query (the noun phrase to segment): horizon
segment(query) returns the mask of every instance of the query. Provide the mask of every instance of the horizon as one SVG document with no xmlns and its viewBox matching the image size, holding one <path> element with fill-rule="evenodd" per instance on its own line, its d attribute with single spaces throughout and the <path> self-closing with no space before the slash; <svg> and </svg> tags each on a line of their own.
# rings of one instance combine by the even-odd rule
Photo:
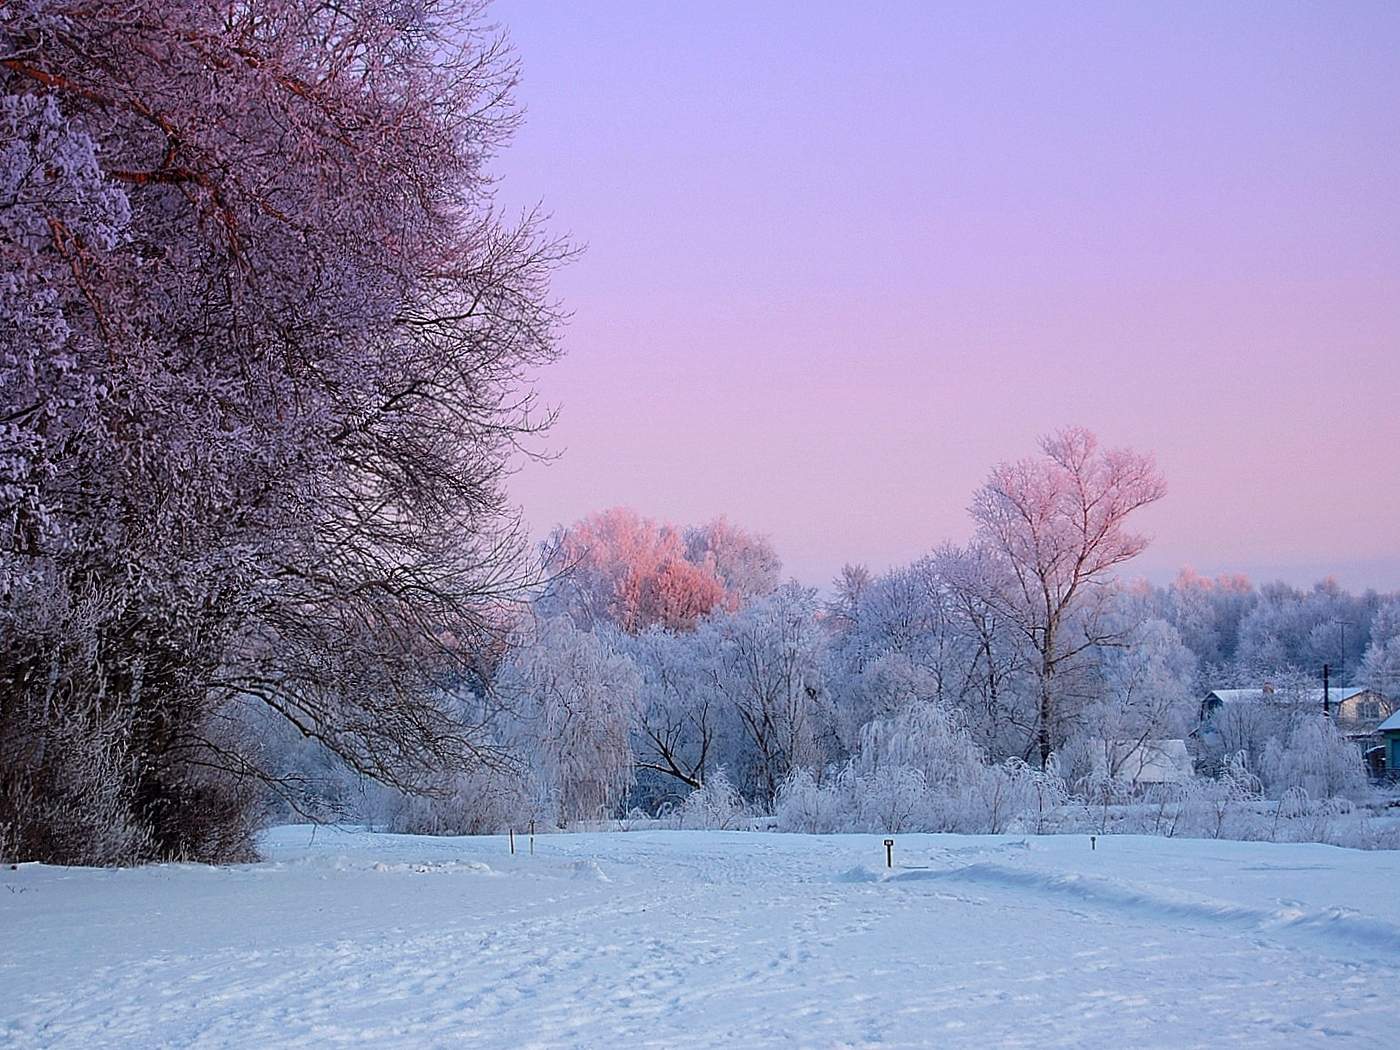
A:
<svg viewBox="0 0 1400 1050">
<path fill-rule="evenodd" d="M 1346 591 L 1359 595 L 1374 592 L 1384 597 L 1400 592 L 1400 586 L 1382 586 L 1367 582 L 1375 577 L 1367 574 L 1365 563 L 1353 563 L 1351 574 L 1322 566 L 1311 570 L 1304 566 L 1295 566 L 1293 575 L 1272 572 L 1267 567 L 1261 571 L 1227 565 L 1204 568 L 1197 564 L 1188 563 L 1145 570 L 1140 562 L 1149 559 L 1151 544 L 1147 550 L 1129 563 L 1126 570 L 1116 576 L 1129 587 L 1142 580 L 1153 586 L 1168 587 L 1184 573 L 1214 580 L 1237 575 L 1256 590 L 1279 582 L 1304 592 L 1333 581 Z M 555 523 L 549 529 L 537 530 L 533 537 L 539 544 L 547 543 L 554 528 L 575 526 L 586 517 L 616 509 L 628 510 L 659 525 L 683 529 L 704 525 L 719 518 L 771 541 L 773 537 L 747 527 L 746 523 L 728 514 L 714 514 L 684 521 L 669 519 L 629 504 L 613 504 L 586 511 L 573 521 Z M 782 578 L 828 594 L 845 565 L 860 565 L 877 575 L 908 565 L 933 552 L 944 541 L 937 541 L 903 561 L 876 564 L 855 557 L 843 562 L 824 580 L 793 571 L 779 546 L 774 542 L 774 548 L 782 563 Z M 960 544 L 972 538 L 970 529 L 967 535 L 946 541 Z M 1136 512 L 1142 517 L 1150 513 L 1151 507 Z"/>
<path fill-rule="evenodd" d="M 492 9 L 521 54 L 524 127 L 496 164 L 507 209 L 540 203 L 586 250 L 557 276 L 556 293 L 571 311 L 563 359 L 538 378 L 543 400 L 562 409 L 545 449 L 563 453 L 554 464 L 525 463 L 510 489 L 534 536 L 616 503 L 680 524 L 721 516 L 771 538 L 791 576 L 820 587 L 847 561 L 888 568 L 971 532 L 965 505 L 994 463 L 1032 454 L 1038 435 L 1071 423 L 1092 428 L 1104 444 L 1154 452 L 1168 480 L 1168 497 L 1140 516 L 1153 544 L 1124 573 L 1166 583 L 1184 566 L 1306 586 L 1329 574 L 1351 590 L 1400 588 L 1400 458 L 1376 455 L 1400 440 L 1393 402 L 1400 374 L 1400 134 L 1391 115 L 1400 86 L 1400 9 L 1376 4 L 1333 9 L 1123 11 L 1111 5 L 1019 9 L 1014 20 L 971 6 L 894 5 L 875 18 L 835 5 L 689 11 L 606 3 L 581 11 L 499 1 Z"/>
</svg>

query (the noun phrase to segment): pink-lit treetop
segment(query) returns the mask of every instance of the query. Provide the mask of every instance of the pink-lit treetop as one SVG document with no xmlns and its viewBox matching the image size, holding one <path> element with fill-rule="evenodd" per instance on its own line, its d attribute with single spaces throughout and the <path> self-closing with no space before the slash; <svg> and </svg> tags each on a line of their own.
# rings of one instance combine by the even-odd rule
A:
<svg viewBox="0 0 1400 1050">
<path fill-rule="evenodd" d="M 636 633 L 656 624 L 674 630 L 689 630 L 702 616 L 719 607 L 736 608 L 739 598 L 725 587 L 710 559 L 698 565 L 688 559 L 683 533 L 675 526 L 645 518 L 629 508 L 617 507 L 590 515 L 557 534 L 553 546 L 553 563 L 567 574 L 560 580 L 556 592 L 563 596 L 570 613 L 587 626 L 608 621 L 628 633 Z"/>
</svg>

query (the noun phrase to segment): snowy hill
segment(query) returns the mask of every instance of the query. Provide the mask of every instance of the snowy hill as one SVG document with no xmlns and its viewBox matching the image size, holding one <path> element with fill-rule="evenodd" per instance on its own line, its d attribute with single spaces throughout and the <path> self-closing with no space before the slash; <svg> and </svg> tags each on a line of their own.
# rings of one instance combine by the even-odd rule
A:
<svg viewBox="0 0 1400 1050">
<path fill-rule="evenodd" d="M 899 835 L 890 872 L 878 837 L 656 831 L 544 836 L 512 858 L 501 838 L 439 839 L 286 826 L 265 836 L 266 863 L 228 868 L 169 865 L 136 870 L 61 869 L 30 865 L 0 873 L 0 1046 L 173 1046 L 706 1046 L 1304 1046 L 1331 1034 L 1378 1047 L 1393 1035 L 1400 956 L 1400 854 L 1355 852 L 1331 847 L 1113 837 L 1003 838 Z"/>
</svg>

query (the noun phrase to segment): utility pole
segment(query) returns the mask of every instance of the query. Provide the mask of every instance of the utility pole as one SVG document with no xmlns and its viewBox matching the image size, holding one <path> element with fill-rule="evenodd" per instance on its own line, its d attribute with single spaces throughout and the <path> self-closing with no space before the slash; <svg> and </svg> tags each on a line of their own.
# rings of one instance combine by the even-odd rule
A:
<svg viewBox="0 0 1400 1050">
<path fill-rule="evenodd" d="M 1334 617 L 1332 622 L 1338 625 L 1340 634 L 1340 659 L 1342 668 L 1345 670 L 1347 660 L 1346 639 L 1346 628 L 1349 626 L 1356 626 L 1355 621 L 1349 621 Z"/>
</svg>

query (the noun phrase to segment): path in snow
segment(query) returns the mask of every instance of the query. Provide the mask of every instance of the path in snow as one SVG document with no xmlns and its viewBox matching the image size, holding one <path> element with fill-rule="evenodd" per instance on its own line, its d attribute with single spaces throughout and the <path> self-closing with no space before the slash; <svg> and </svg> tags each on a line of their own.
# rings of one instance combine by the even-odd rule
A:
<svg viewBox="0 0 1400 1050">
<path fill-rule="evenodd" d="M 501 838 L 436 839 L 289 826 L 268 833 L 264 864 L 216 869 L 178 864 L 120 872 L 23 866 L 0 874 L 0 1046 L 42 1046 L 716 1046 L 1124 1047 L 1390 1045 L 1400 1015 L 1400 855 L 1324 847 L 1111 837 L 1092 852 L 1081 836 L 1032 839 L 898 835 L 895 872 L 886 873 L 878 837 L 658 831 L 539 837 L 535 856 L 510 856 Z"/>
</svg>

